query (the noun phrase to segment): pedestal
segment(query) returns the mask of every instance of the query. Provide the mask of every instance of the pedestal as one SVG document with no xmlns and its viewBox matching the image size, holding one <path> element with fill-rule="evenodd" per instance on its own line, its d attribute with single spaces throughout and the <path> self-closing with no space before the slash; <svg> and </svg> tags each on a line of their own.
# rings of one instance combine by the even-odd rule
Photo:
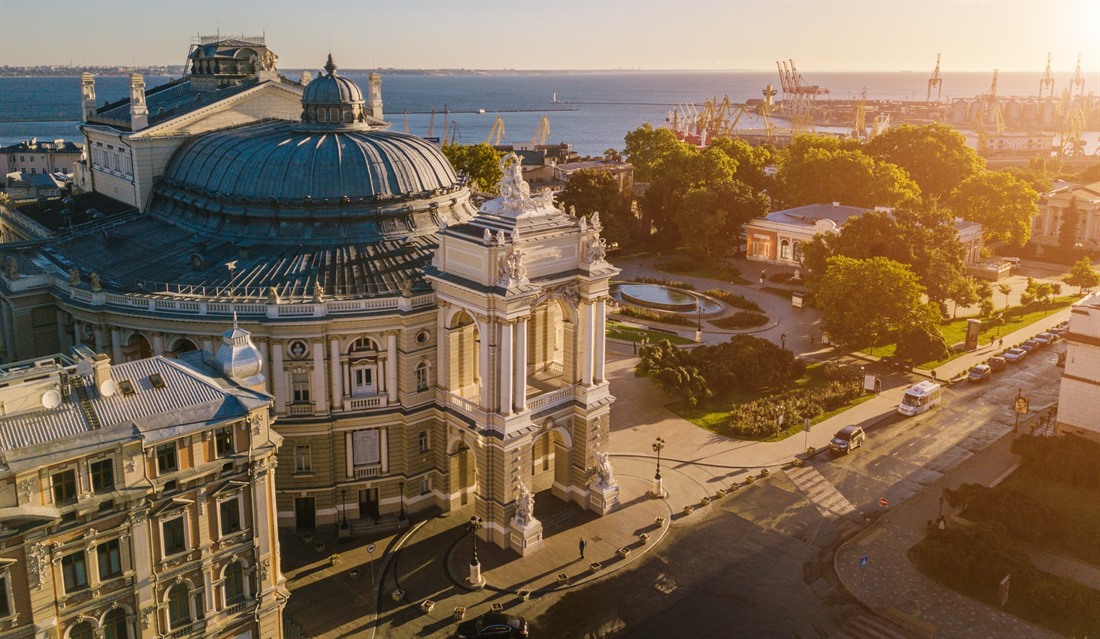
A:
<svg viewBox="0 0 1100 639">
<path fill-rule="evenodd" d="M 480 563 L 472 563 L 470 566 L 470 574 L 467 580 L 467 584 L 471 586 L 480 588 L 485 585 L 485 580 L 482 576 Z"/>
<path fill-rule="evenodd" d="M 619 506 L 620 502 L 619 497 L 619 488 L 617 484 L 608 486 L 600 483 L 595 483 L 590 487 L 589 496 L 589 509 L 603 516 L 607 514 Z"/>
<path fill-rule="evenodd" d="M 526 522 L 521 522 L 518 520 L 512 520 L 511 531 L 509 537 L 510 547 L 522 556 L 526 556 L 540 544 L 542 540 L 543 530 L 542 524 L 536 519 L 532 518 Z"/>
<path fill-rule="evenodd" d="M 657 478 L 653 481 L 650 493 L 653 497 L 664 497 L 663 484 L 663 479 Z"/>
</svg>

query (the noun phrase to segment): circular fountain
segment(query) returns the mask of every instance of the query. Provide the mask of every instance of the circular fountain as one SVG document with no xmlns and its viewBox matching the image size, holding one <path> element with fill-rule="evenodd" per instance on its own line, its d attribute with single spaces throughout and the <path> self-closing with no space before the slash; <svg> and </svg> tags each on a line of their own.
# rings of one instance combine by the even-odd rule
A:
<svg viewBox="0 0 1100 639">
<path fill-rule="evenodd" d="M 718 301 L 701 294 L 660 284 L 644 283 L 622 283 L 612 284 L 610 293 L 613 298 L 623 303 L 650 309 L 676 313 L 709 315 L 720 312 L 725 306 Z"/>
</svg>

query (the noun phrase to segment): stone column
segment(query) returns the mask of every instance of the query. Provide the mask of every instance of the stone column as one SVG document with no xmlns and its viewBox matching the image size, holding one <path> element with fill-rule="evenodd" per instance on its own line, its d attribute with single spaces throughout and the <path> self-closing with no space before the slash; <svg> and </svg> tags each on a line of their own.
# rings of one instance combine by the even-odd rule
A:
<svg viewBox="0 0 1100 639">
<path fill-rule="evenodd" d="M 450 392 L 450 348 L 449 337 L 445 322 L 446 308 L 440 308 L 437 312 L 436 345 L 437 349 L 437 383 L 439 387 Z"/>
<path fill-rule="evenodd" d="M 69 351 L 68 334 L 65 328 L 65 323 L 66 313 L 60 310 L 56 310 L 56 316 L 59 350 L 64 353 Z"/>
<path fill-rule="evenodd" d="M 271 344 L 271 355 L 272 359 L 271 368 L 271 376 L 275 407 L 276 413 L 284 413 L 286 409 L 287 392 L 285 384 L 286 380 L 283 362 L 283 347 L 281 343 L 276 342 Z"/>
<path fill-rule="evenodd" d="M 263 338 L 254 340 L 254 342 L 261 355 L 261 373 L 265 379 L 265 388 L 270 394 L 272 387 L 272 377 L 270 372 L 269 347 L 269 340 Z"/>
<path fill-rule="evenodd" d="M 386 334 L 387 346 L 387 356 L 386 375 L 387 397 L 389 403 L 394 405 L 398 400 L 398 365 L 397 334 L 395 330 Z"/>
<path fill-rule="evenodd" d="M 152 541 L 150 531 L 151 522 L 147 518 L 149 512 L 145 509 L 131 512 L 128 519 L 130 526 L 130 547 L 133 559 L 134 583 L 136 594 L 137 612 L 149 611 L 149 624 L 137 623 L 136 632 L 138 637 L 154 637 L 158 635 L 156 607 L 152 582 Z"/>
<path fill-rule="evenodd" d="M 605 330 L 606 316 L 605 298 L 601 298 L 596 302 L 595 311 L 594 331 L 595 343 L 593 357 L 595 370 L 594 375 L 596 383 L 602 383 L 605 378 L 605 354 L 606 346 L 605 342 L 606 334 Z"/>
<path fill-rule="evenodd" d="M 105 353 L 107 349 L 108 328 L 101 326 L 96 326 L 94 330 L 95 349 L 96 353 Z"/>
<path fill-rule="evenodd" d="M 216 353 L 213 342 L 211 338 L 207 337 L 202 339 L 201 348 L 212 357 Z"/>
<path fill-rule="evenodd" d="M 157 332 L 152 334 L 153 340 L 152 346 L 153 350 L 153 354 L 158 356 L 163 355 L 164 351 L 164 338 L 162 333 Z"/>
<path fill-rule="evenodd" d="M 121 330 L 117 328 L 113 328 L 111 331 L 112 355 L 113 363 L 117 364 L 122 363 L 123 359 L 122 343 Z"/>
<path fill-rule="evenodd" d="M 514 389 L 513 406 L 516 412 L 526 411 L 527 363 L 527 319 L 523 318 L 516 322 L 514 331 L 515 349 L 513 360 Z"/>
<path fill-rule="evenodd" d="M 490 354 L 490 324 L 486 321 L 477 325 L 478 347 L 477 368 L 481 402 L 480 406 L 483 410 L 492 411 L 491 388 L 491 368 L 492 358 Z"/>
<path fill-rule="evenodd" d="M 504 415 L 510 415 L 512 403 L 512 377 L 513 365 L 512 356 L 513 338 L 512 333 L 513 327 L 511 323 L 501 322 L 500 327 L 500 342 L 499 367 L 500 383 L 499 410 Z"/>
<path fill-rule="evenodd" d="M 74 346 L 83 344 L 82 340 L 81 331 L 82 323 L 74 318 L 72 326 L 73 332 L 73 342 Z M 9 310 L 8 312 L 6 304 L 2 304 L 5 314 L 5 324 L 6 326 Z M 9 352 L 9 357 L 12 355 Z"/>
<path fill-rule="evenodd" d="M 213 618 L 217 618 L 217 611 L 215 607 L 214 586 L 214 576 L 210 567 L 204 567 L 202 571 L 204 588 L 204 596 L 203 598 L 207 619 Z"/>
<path fill-rule="evenodd" d="M 594 303 L 585 300 L 581 306 L 581 323 L 582 337 L 579 356 L 581 367 L 581 380 L 583 386 L 591 386 L 593 379 L 593 319 Z"/>
<path fill-rule="evenodd" d="M 314 401 L 315 412 L 327 412 L 328 406 L 325 383 L 324 352 L 324 345 L 322 341 L 313 342 L 313 368 L 311 374 L 311 397 Z"/>
<path fill-rule="evenodd" d="M 334 411 L 342 407 L 343 392 L 340 342 L 338 338 L 330 338 L 330 379 L 332 398 L 332 404 Z"/>
</svg>

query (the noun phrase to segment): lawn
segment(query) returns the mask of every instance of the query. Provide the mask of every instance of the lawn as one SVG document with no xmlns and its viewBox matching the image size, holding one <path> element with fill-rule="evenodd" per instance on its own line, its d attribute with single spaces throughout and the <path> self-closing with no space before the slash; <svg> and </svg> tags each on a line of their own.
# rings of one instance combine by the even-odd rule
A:
<svg viewBox="0 0 1100 639">
<path fill-rule="evenodd" d="M 1025 306 L 1012 307 L 1003 313 L 1004 323 L 998 325 L 987 319 L 982 320 L 982 328 L 979 335 L 979 345 L 986 345 L 1000 336 L 1008 334 L 1041 320 L 1071 305 L 1079 296 L 1071 295 L 1059 297 L 1049 303 L 1035 303 Z M 982 319 L 974 317 L 945 320 L 940 327 L 940 331 L 949 346 L 965 342 L 968 319 Z M 879 357 L 891 356 L 895 353 L 896 343 L 883 346 L 863 349 L 864 353 Z M 946 358 L 917 364 L 917 368 L 932 368 L 957 357 L 965 353 L 953 353 Z M 1005 343 L 1005 349 L 1013 345 Z"/>
<path fill-rule="evenodd" d="M 807 365 L 806 375 L 790 384 L 787 388 L 772 388 L 762 392 L 740 391 L 700 402 L 696 407 L 690 407 L 678 402 L 669 405 L 670 410 L 698 426 L 727 437 L 742 438 L 730 433 L 726 426 L 734 406 L 755 400 L 781 394 L 788 391 L 797 390 L 807 391 L 827 383 L 823 362 Z M 844 406 L 812 418 L 811 423 L 816 424 L 872 398 L 874 394 L 865 394 L 855 399 Z M 785 429 L 764 439 L 746 438 L 755 441 L 779 441 L 803 431 L 803 423 L 791 423 Z"/>
<path fill-rule="evenodd" d="M 673 334 L 628 326 L 618 322 L 609 320 L 606 324 L 606 335 L 610 338 L 641 343 L 644 339 L 654 343 L 662 340 L 667 340 L 675 345 L 690 344 L 692 340 Z"/>
</svg>

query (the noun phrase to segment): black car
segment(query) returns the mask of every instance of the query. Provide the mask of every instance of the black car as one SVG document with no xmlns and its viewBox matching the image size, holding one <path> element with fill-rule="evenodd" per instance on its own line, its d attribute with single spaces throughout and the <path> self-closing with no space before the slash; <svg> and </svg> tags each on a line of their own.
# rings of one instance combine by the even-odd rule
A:
<svg viewBox="0 0 1100 639">
<path fill-rule="evenodd" d="M 991 366 L 984 364 L 979 364 L 970 369 L 967 378 L 968 382 L 982 382 L 989 381 L 992 371 Z"/>
<path fill-rule="evenodd" d="M 488 613 L 476 618 L 460 623 L 457 627 L 455 637 L 457 639 L 491 638 L 496 639 L 526 639 L 528 635 L 528 623 L 523 617 L 501 613 Z"/>
<path fill-rule="evenodd" d="M 1004 370 L 1007 366 L 1007 361 L 1003 357 L 995 356 L 992 357 L 986 362 L 987 364 L 993 372 L 998 372 Z"/>
</svg>

